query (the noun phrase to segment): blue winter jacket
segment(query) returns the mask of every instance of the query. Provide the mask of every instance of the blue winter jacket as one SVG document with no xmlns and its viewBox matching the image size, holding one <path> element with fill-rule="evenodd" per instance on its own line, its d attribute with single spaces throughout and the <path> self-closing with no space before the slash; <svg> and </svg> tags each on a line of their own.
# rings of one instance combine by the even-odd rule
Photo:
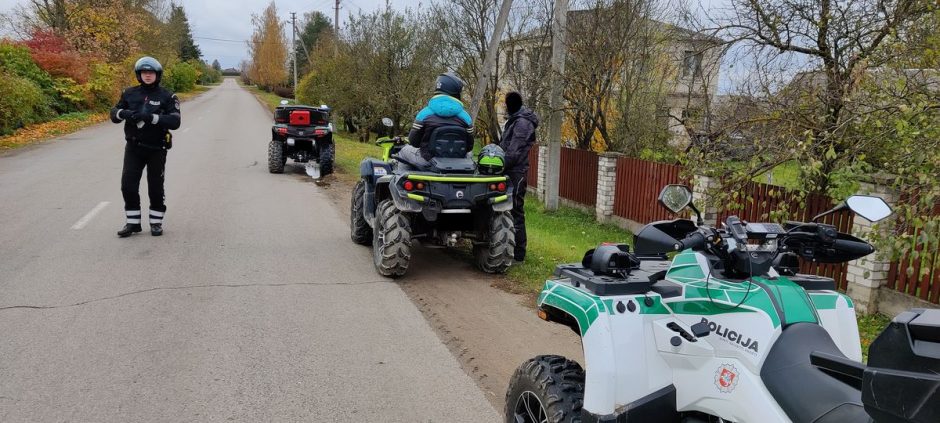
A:
<svg viewBox="0 0 940 423">
<path fill-rule="evenodd" d="M 467 129 L 469 145 L 472 145 L 473 140 L 472 136 L 473 130 L 472 120 L 470 116 L 465 110 L 461 101 L 448 95 L 436 95 L 430 99 L 427 106 L 418 113 L 409 135 L 409 141 L 411 145 L 419 148 L 422 156 L 426 161 L 431 159 L 430 152 L 427 147 L 430 141 L 430 136 L 434 129 L 445 126 L 459 126 Z"/>
</svg>

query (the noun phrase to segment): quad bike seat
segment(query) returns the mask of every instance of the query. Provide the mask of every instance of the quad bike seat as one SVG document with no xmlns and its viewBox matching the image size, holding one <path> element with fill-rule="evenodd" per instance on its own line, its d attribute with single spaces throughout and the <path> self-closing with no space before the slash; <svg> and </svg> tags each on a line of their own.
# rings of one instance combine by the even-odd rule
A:
<svg viewBox="0 0 940 423">
<path fill-rule="evenodd" d="M 794 423 L 838 423 L 842 422 L 863 423 L 873 422 L 862 405 L 861 391 L 811 364 L 811 353 L 822 353 L 848 360 L 835 344 L 824 328 L 814 323 L 795 323 L 785 328 L 771 349 L 760 372 L 760 376 L 768 390 L 780 406 Z"/>
</svg>

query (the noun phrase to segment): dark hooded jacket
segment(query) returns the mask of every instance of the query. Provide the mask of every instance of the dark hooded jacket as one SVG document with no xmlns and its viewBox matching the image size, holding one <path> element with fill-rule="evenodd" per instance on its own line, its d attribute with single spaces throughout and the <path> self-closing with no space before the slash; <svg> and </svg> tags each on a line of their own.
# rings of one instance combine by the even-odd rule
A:
<svg viewBox="0 0 940 423">
<path fill-rule="evenodd" d="M 156 122 L 148 120 L 141 123 L 128 120 L 124 122 L 125 138 L 127 142 L 141 146 L 160 149 L 165 148 L 165 138 L 168 131 L 178 129 L 181 123 L 180 110 L 180 103 L 176 95 L 157 84 L 149 85 L 142 84 L 124 89 L 120 99 L 111 111 L 110 115 L 112 122 L 119 124 L 122 120 L 118 115 L 121 110 L 139 111 L 151 115 L 158 115 Z"/>
<path fill-rule="evenodd" d="M 505 173 L 523 174 L 527 172 L 529 168 L 529 162 L 528 158 L 529 152 L 535 142 L 536 136 L 536 129 L 539 123 L 539 118 L 535 113 L 526 107 L 522 107 L 519 111 L 511 115 L 505 124 L 502 139 L 499 144 L 501 148 L 505 151 L 506 162 L 505 169 Z"/>
</svg>

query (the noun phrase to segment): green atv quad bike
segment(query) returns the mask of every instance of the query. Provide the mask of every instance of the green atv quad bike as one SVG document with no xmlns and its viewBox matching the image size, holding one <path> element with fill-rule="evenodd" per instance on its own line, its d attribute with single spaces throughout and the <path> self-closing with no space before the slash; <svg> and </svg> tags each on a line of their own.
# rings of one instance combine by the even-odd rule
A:
<svg viewBox="0 0 940 423">
<path fill-rule="evenodd" d="M 360 165 L 361 180 L 356 184 L 351 199 L 351 240 L 362 245 L 372 244 L 374 265 L 379 274 L 389 277 L 401 277 L 407 272 L 412 255 L 413 239 L 436 246 L 455 247 L 462 238 L 471 241 L 477 266 L 486 273 L 504 273 L 512 266 L 515 243 L 513 220 L 510 215 L 513 188 L 507 176 L 503 176 L 503 152 L 496 144 L 485 147 L 476 163 L 468 154 L 472 145 L 466 139 L 466 129 L 445 127 L 435 130 L 429 147 L 434 151 L 430 169 L 422 171 L 396 154 L 409 142 L 403 137 L 381 138 L 375 142 L 383 148 L 383 159 L 365 158 Z M 386 117 L 382 123 L 392 127 L 392 121 Z"/>
</svg>

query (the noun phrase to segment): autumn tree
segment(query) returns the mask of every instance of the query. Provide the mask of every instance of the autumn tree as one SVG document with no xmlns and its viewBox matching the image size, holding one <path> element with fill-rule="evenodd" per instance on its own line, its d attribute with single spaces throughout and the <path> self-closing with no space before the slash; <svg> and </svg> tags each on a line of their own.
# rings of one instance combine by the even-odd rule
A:
<svg viewBox="0 0 940 423">
<path fill-rule="evenodd" d="M 769 137 L 753 140 L 755 153 L 747 165 L 736 170 L 740 178 L 769 171 L 783 163 L 792 161 L 800 165 L 803 186 L 806 191 L 844 192 L 857 175 L 864 172 L 866 154 L 876 149 L 879 141 L 860 134 L 851 128 L 868 113 L 860 100 L 866 96 L 860 89 L 867 78 L 878 78 L 879 70 L 898 61 L 903 50 L 889 47 L 894 39 L 906 44 L 912 34 L 907 28 L 928 15 L 931 2 L 923 0 L 852 0 L 848 1 L 818 0 L 801 3 L 782 1 L 759 2 L 751 0 L 732 0 L 730 7 L 708 11 L 701 27 L 734 45 L 734 59 L 740 65 L 748 66 L 750 76 L 738 85 L 737 92 L 744 96 L 760 99 L 760 112 L 732 125 L 746 132 L 751 125 L 771 126 L 774 130 L 762 132 Z M 705 149 L 696 152 L 698 163 L 714 162 Z M 717 128 L 710 136 L 714 139 L 729 135 L 725 128 Z"/>
<path fill-rule="evenodd" d="M 283 30 L 283 23 L 278 17 L 276 7 L 273 0 L 261 15 L 253 15 L 252 21 L 255 28 L 248 45 L 251 60 L 248 72 L 250 80 L 264 89 L 269 90 L 286 82 L 288 77 L 287 66 L 288 46 Z"/>
<path fill-rule="evenodd" d="M 435 32 L 440 38 L 441 58 L 446 68 L 454 70 L 468 83 L 464 91 L 469 95 L 477 89 L 476 84 L 481 73 L 489 42 L 493 34 L 501 2 L 497 0 L 453 0 L 432 2 L 429 15 L 429 21 Z M 478 135 L 486 142 L 493 142 L 499 138 L 500 130 L 496 105 L 501 100 L 497 98 L 500 73 L 498 67 L 502 64 L 497 63 L 497 68 L 492 72 L 485 88 L 481 109 L 474 124 Z"/>
</svg>

